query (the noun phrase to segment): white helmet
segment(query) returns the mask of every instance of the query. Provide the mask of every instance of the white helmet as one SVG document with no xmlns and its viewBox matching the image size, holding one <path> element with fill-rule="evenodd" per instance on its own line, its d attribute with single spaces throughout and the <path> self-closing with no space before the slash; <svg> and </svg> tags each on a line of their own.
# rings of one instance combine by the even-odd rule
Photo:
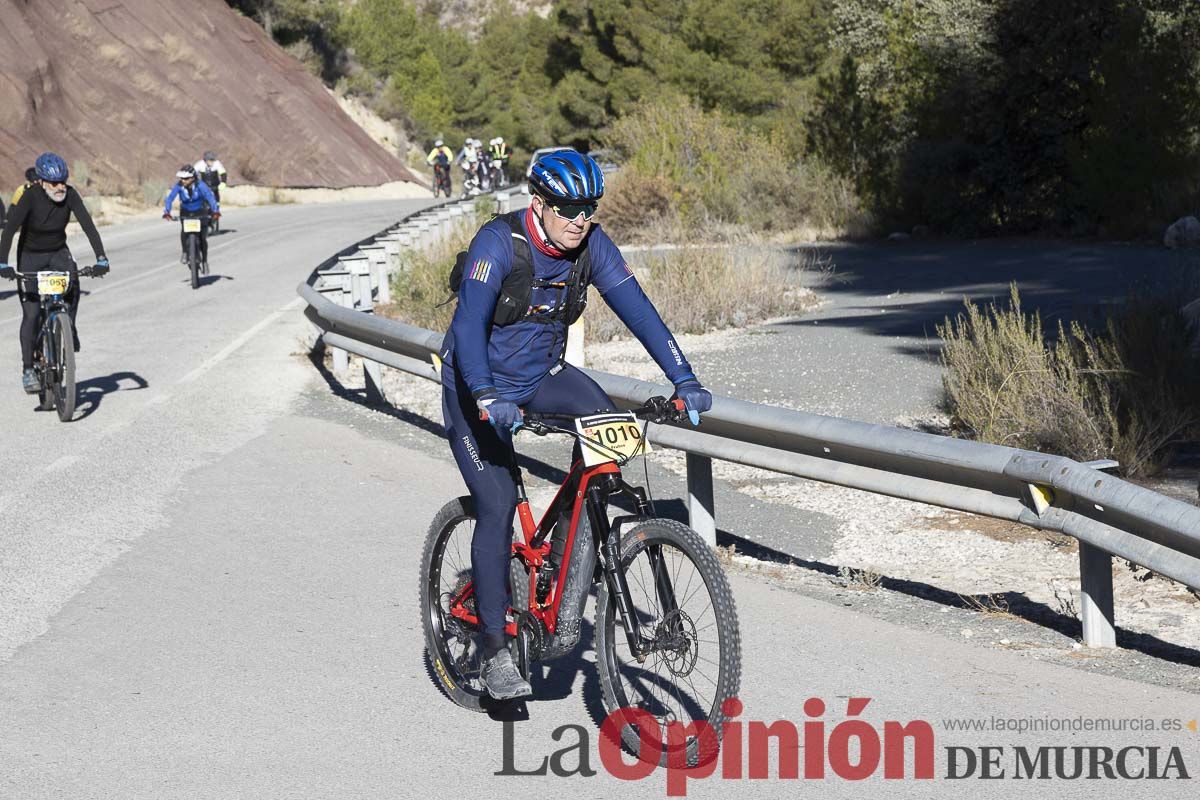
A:
<svg viewBox="0 0 1200 800">
<path fill-rule="evenodd" d="M 440 139 L 436 139 L 434 143 L 434 147 L 442 147 L 444 144 L 443 140 L 439 138 Z"/>
<path fill-rule="evenodd" d="M 494 144 L 503 144 L 504 140 L 502 136 L 497 136 L 494 141 Z"/>
</svg>

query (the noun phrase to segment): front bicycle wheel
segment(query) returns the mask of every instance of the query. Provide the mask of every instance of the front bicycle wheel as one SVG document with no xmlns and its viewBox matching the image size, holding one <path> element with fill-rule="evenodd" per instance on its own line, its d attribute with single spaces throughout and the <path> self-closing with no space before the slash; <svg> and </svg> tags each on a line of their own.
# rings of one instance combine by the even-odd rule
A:
<svg viewBox="0 0 1200 800">
<path fill-rule="evenodd" d="M 620 727 L 621 744 L 632 754 L 645 761 L 688 766 L 707 762 L 716 756 L 726 700 L 736 697 L 740 679 L 740 635 L 735 605 L 727 579 L 712 551 L 691 528 L 672 520 L 654 519 L 638 524 L 622 538 L 620 560 L 628 584 L 640 654 L 632 652 L 607 581 L 602 582 L 597 603 L 596 643 L 597 665 L 607 714 L 623 709 L 637 713 L 625 718 L 632 721 L 647 714 L 657 722 L 657 727 L 625 724 Z M 694 723 L 707 722 L 708 732 Z"/>
<path fill-rule="evenodd" d="M 38 349 L 34 366 L 39 375 L 39 410 L 46 411 L 53 409 L 55 402 L 55 393 L 53 389 L 53 376 L 55 369 L 56 350 L 50 330 L 44 328 L 41 337 L 38 341 Z"/>
<path fill-rule="evenodd" d="M 53 383 L 54 402 L 60 421 L 67 422 L 73 417 L 76 405 L 74 342 L 73 325 L 68 314 L 60 313 L 55 315 L 52 321 L 51 336 L 52 345 L 55 351 L 55 365 L 49 372 L 54 376 Z"/>
<path fill-rule="evenodd" d="M 429 666 L 437 684 L 454 703 L 470 710 L 486 711 L 490 700 L 480 680 L 481 662 L 477 627 L 451 614 L 451 605 L 455 598 L 470 588 L 472 581 L 471 545 L 475 530 L 476 514 L 472 498 L 465 496 L 451 501 L 442 508 L 431 523 L 423 550 L 419 583 L 419 602 Z M 513 603 L 519 606 L 528 599 L 528 576 L 519 560 L 514 558 L 510 563 L 509 578 Z M 472 614 L 479 614 L 474 599 L 469 597 L 463 604 Z"/>
</svg>

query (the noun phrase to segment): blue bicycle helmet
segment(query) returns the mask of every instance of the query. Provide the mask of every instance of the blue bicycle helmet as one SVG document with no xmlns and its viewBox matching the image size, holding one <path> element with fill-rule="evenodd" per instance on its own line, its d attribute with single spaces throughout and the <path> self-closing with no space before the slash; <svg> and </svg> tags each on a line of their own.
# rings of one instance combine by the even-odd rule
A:
<svg viewBox="0 0 1200 800">
<path fill-rule="evenodd" d="M 548 153 L 540 157 L 532 167 L 529 179 L 530 189 L 544 198 L 569 201 L 597 201 L 604 195 L 604 179 L 600 168 L 591 157 L 573 150 L 561 150 Z"/>
<path fill-rule="evenodd" d="M 70 174 L 66 162 L 59 156 L 50 152 L 42 153 L 36 160 L 34 167 L 37 177 L 43 180 L 53 182 L 65 182 Z"/>
</svg>

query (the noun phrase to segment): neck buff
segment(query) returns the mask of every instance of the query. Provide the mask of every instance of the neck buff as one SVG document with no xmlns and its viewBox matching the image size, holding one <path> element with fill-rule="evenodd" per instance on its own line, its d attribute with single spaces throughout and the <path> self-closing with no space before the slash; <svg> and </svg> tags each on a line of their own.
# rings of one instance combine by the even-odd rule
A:
<svg viewBox="0 0 1200 800">
<path fill-rule="evenodd" d="M 556 258 L 563 258 L 565 253 L 552 245 L 549 241 L 539 219 L 533 212 L 531 205 L 526 210 L 525 220 L 526 228 L 533 234 L 533 245 L 544 254 Z"/>
</svg>

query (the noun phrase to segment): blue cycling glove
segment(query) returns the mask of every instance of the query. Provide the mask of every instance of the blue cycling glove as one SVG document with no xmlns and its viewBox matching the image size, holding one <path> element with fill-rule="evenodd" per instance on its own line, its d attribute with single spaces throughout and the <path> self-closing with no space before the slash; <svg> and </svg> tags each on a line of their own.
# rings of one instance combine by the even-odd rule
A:
<svg viewBox="0 0 1200 800">
<path fill-rule="evenodd" d="M 675 397 L 683 400 L 691 423 L 697 427 L 700 423 L 700 414 L 709 411 L 712 406 L 712 394 L 699 383 L 693 376 L 676 384 Z"/>
<path fill-rule="evenodd" d="M 8 264 L 0 264 L 0 278 L 11 279 L 16 279 L 16 271 L 14 267 Z"/>
<path fill-rule="evenodd" d="M 487 414 L 487 419 L 496 429 L 507 429 L 514 434 L 523 424 L 523 418 L 519 407 L 514 402 L 500 398 L 490 393 L 477 398 L 477 407 Z"/>
<path fill-rule="evenodd" d="M 110 271 L 110 265 L 107 257 L 102 257 L 98 259 L 92 274 L 97 277 L 101 277 Z"/>
</svg>

